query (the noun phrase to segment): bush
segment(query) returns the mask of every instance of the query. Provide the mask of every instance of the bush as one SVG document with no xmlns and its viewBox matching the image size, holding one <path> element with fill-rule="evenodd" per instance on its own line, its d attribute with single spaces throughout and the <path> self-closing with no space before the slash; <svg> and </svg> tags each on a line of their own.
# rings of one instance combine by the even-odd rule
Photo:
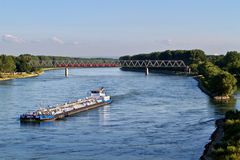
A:
<svg viewBox="0 0 240 160">
<path fill-rule="evenodd" d="M 213 159 L 220 160 L 240 160 L 240 111 L 236 110 L 234 111 L 228 111 L 225 115 L 225 120 L 223 128 L 224 134 L 223 139 L 222 137 L 221 143 L 217 143 L 214 147 Z"/>
<path fill-rule="evenodd" d="M 229 96 L 233 94 L 236 90 L 237 87 L 236 86 L 237 81 L 235 77 L 229 73 L 220 69 L 220 68 L 216 66 L 210 62 L 206 62 L 204 63 L 199 65 L 197 69 L 200 75 L 201 73 L 204 77 L 205 78 L 201 79 L 205 88 L 211 92 L 214 96 Z"/>
<path fill-rule="evenodd" d="M 235 146 L 227 146 L 227 147 L 226 151 L 230 154 L 235 153 L 237 150 Z"/>
<path fill-rule="evenodd" d="M 223 71 L 222 71 L 217 74 L 209 78 L 209 88 L 212 90 L 210 91 L 216 95 L 231 95 L 235 92 L 237 87 L 236 86 L 237 81 L 234 76 L 227 72 Z"/>
</svg>

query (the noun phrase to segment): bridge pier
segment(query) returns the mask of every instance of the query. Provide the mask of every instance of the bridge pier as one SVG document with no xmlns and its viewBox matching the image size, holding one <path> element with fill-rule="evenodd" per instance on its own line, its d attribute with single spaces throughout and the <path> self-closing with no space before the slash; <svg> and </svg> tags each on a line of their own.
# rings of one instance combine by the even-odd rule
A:
<svg viewBox="0 0 240 160">
<path fill-rule="evenodd" d="M 147 66 L 145 69 L 145 75 L 147 76 L 149 74 L 149 70 Z"/>
<path fill-rule="evenodd" d="M 191 69 L 192 68 L 188 67 L 188 74 L 191 74 Z"/>
<path fill-rule="evenodd" d="M 191 74 L 191 69 L 188 65 L 186 68 L 186 70 L 187 74 Z"/>
<path fill-rule="evenodd" d="M 65 77 L 68 77 L 69 71 L 67 67 L 65 69 Z"/>
</svg>

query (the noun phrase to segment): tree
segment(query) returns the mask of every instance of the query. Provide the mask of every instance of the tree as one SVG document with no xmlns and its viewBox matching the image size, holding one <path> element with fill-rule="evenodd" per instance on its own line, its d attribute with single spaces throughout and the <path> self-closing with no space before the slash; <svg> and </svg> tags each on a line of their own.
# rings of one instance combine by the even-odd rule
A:
<svg viewBox="0 0 240 160">
<path fill-rule="evenodd" d="M 235 51 L 230 51 L 232 52 L 227 52 L 226 56 L 224 57 L 223 62 L 225 69 L 231 73 L 234 74 L 240 75 L 240 53 L 239 53 Z"/>
<path fill-rule="evenodd" d="M 199 74 L 201 74 L 205 77 L 207 78 L 211 78 L 211 77 L 216 75 L 220 73 L 221 71 L 222 70 L 210 62 L 206 62 L 201 64 L 199 64 L 197 69 Z"/>
<path fill-rule="evenodd" d="M 32 67 L 29 63 L 31 60 L 31 56 L 29 55 L 19 55 L 21 56 L 17 57 L 16 61 L 17 71 L 20 72 L 32 72 Z"/>
<path fill-rule="evenodd" d="M 16 68 L 16 66 L 15 61 L 13 56 L 11 56 L 1 55 L 0 70 L 2 72 L 14 72 Z"/>
<path fill-rule="evenodd" d="M 125 56 L 123 56 L 118 59 L 120 60 L 131 60 L 131 56 L 127 55 Z"/>
<path fill-rule="evenodd" d="M 2 72 L 2 56 L 0 56 L 0 72 Z"/>
<path fill-rule="evenodd" d="M 226 95 L 228 96 L 233 94 L 236 90 L 236 85 L 237 81 L 234 76 L 227 72 L 223 71 L 218 74 L 212 77 L 211 76 L 210 82 L 211 90 L 214 94 L 222 96 L 222 95 Z"/>
<path fill-rule="evenodd" d="M 204 79 L 202 79 L 203 84 L 206 89 L 210 91 L 213 95 L 218 96 L 228 96 L 232 95 L 235 91 L 236 89 L 236 85 L 237 81 L 235 77 L 229 73 L 220 69 L 220 68 L 216 66 L 210 62 L 206 62 L 204 63 L 199 65 L 198 68 L 198 72 L 204 76 Z"/>
</svg>

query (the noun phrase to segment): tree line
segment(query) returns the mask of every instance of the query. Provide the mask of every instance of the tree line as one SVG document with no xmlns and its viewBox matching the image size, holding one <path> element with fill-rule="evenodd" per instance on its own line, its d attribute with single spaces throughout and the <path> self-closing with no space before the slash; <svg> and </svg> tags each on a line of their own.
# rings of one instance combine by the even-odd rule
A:
<svg viewBox="0 0 240 160">
<path fill-rule="evenodd" d="M 55 61 L 70 61 L 89 60 L 94 60 L 103 61 L 111 59 L 109 58 L 78 58 L 70 57 L 52 56 L 35 56 L 28 54 L 22 54 L 24 55 L 16 56 L 0 55 L 0 72 L 4 73 L 21 72 L 34 72 L 39 71 L 41 66 L 40 64 L 43 62 L 47 62 L 49 66 L 49 67 L 53 67 L 55 63 Z"/>
<path fill-rule="evenodd" d="M 161 52 L 155 52 L 144 54 L 139 54 L 131 56 L 128 55 L 120 57 L 119 59 L 122 60 L 183 60 L 187 66 L 195 63 L 198 63 L 202 61 L 205 61 L 207 58 L 204 52 L 204 51 L 197 49 L 193 50 L 168 50 Z"/>
<path fill-rule="evenodd" d="M 236 51 L 229 51 L 231 52 L 227 52 L 225 56 L 221 55 L 217 56 L 210 56 L 208 57 L 209 61 L 210 61 L 216 65 L 224 70 L 225 70 L 237 76 L 240 76 L 240 53 Z"/>
</svg>

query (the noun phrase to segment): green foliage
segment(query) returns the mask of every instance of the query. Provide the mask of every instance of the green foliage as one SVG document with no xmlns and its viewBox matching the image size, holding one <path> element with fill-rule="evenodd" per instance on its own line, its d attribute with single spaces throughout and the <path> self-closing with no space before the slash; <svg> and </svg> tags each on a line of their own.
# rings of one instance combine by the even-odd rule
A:
<svg viewBox="0 0 240 160">
<path fill-rule="evenodd" d="M 211 78 L 211 77 L 216 75 L 220 73 L 221 71 L 221 69 L 210 62 L 205 62 L 203 63 L 199 65 L 198 64 L 198 69 L 197 69 L 199 74 L 203 75 L 205 78 Z"/>
<path fill-rule="evenodd" d="M 55 65 L 54 62 L 56 60 L 70 61 L 77 60 L 95 60 L 104 62 L 106 60 L 112 60 L 109 58 L 80 58 L 68 57 L 50 56 L 35 56 L 28 54 L 24 54 L 17 57 L 2 55 L 0 55 L 0 72 L 7 72 L 5 73 L 14 72 L 28 72 L 26 73 L 33 72 L 40 72 L 41 69 L 37 67 L 40 66 L 41 66 L 42 61 L 48 62 L 49 67 L 53 67 Z"/>
<path fill-rule="evenodd" d="M 227 71 L 231 72 L 229 73 L 240 75 L 240 53 L 239 53 L 235 51 L 230 51 L 232 52 L 228 52 L 224 58 L 223 60 L 223 64 Z"/>
<path fill-rule="evenodd" d="M 236 85 L 237 81 L 235 77 L 229 73 L 220 69 L 220 68 L 216 66 L 210 62 L 206 62 L 204 63 L 199 65 L 197 69 L 200 75 L 201 73 L 204 77 L 204 79 L 202 79 L 204 87 L 210 91 L 214 96 L 227 96 L 231 95 L 235 92 L 236 88 Z"/>
<path fill-rule="evenodd" d="M 237 81 L 234 76 L 227 72 L 223 71 L 221 72 L 220 73 L 216 75 L 211 78 L 209 83 L 211 87 L 212 92 L 216 94 L 217 95 L 232 95 L 236 90 L 236 85 Z"/>
<path fill-rule="evenodd" d="M 199 64 L 195 63 L 194 63 L 190 65 L 191 71 L 194 72 L 198 72 L 198 68 Z"/>
<path fill-rule="evenodd" d="M 195 63 L 197 64 L 198 63 L 206 60 L 206 56 L 204 52 L 202 50 L 196 49 L 194 50 L 176 50 L 172 51 L 168 50 L 161 52 L 153 52 L 149 54 L 140 54 L 132 56 L 123 56 L 118 59 L 122 60 L 182 60 L 188 65 Z"/>
<path fill-rule="evenodd" d="M 220 67 L 221 69 L 223 67 L 223 63 L 224 55 L 207 55 L 207 60 L 212 63 Z"/>
<path fill-rule="evenodd" d="M 213 156 L 212 154 L 213 159 L 220 160 L 240 160 L 240 111 L 236 111 L 230 111 L 226 113 L 225 118 L 226 119 L 223 126 L 224 136 L 220 143 L 219 143 L 214 146 L 214 151 Z"/>
<path fill-rule="evenodd" d="M 13 56 L 11 56 L 1 55 L 0 58 L 0 72 L 14 72 L 16 68 L 15 60 Z"/>
<path fill-rule="evenodd" d="M 123 56 L 118 59 L 120 60 L 131 60 L 131 56 L 127 55 L 125 56 Z"/>
<path fill-rule="evenodd" d="M 18 73 L 19 72 L 29 72 L 27 73 L 34 71 L 32 70 L 33 68 L 30 64 L 29 62 L 32 60 L 32 57 L 29 55 L 20 55 L 20 56 L 16 58 L 16 64 Z"/>
<path fill-rule="evenodd" d="M 227 53 L 224 57 L 223 55 L 213 56 L 207 56 L 208 60 L 218 66 L 224 70 L 228 71 L 229 73 L 234 74 L 238 76 L 240 76 L 240 53 L 239 53 L 236 51 L 229 51 L 231 52 L 227 52 Z"/>
</svg>

